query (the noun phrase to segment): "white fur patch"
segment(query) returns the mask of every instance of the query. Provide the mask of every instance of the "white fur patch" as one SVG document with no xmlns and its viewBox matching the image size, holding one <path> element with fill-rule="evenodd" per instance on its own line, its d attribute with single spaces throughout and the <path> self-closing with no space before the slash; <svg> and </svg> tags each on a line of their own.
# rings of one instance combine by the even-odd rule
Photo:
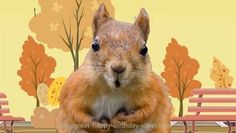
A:
<svg viewBox="0 0 236 133">
<path fill-rule="evenodd" d="M 112 88 L 115 88 L 114 83 L 115 81 L 113 77 L 108 75 L 108 73 L 105 73 L 104 76 L 105 80 L 106 80 L 108 85 Z"/>
<path fill-rule="evenodd" d="M 98 120 L 102 117 L 112 118 L 119 109 L 121 109 L 125 104 L 126 106 L 127 100 L 128 99 L 123 96 L 118 93 L 120 92 L 114 92 L 108 95 L 105 95 L 101 97 L 98 98 L 93 106 L 93 112 L 96 119 Z"/>
</svg>

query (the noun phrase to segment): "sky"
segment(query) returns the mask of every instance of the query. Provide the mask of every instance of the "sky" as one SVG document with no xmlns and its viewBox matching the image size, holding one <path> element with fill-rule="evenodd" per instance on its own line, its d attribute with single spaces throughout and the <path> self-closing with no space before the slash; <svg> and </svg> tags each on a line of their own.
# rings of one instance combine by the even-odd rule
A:
<svg viewBox="0 0 236 133">
<path fill-rule="evenodd" d="M 145 8 L 149 14 L 150 20 L 151 30 L 148 42 L 149 51 L 154 71 L 159 75 L 164 69 L 162 62 L 165 56 L 167 46 L 173 37 L 182 45 L 186 46 L 189 51 L 189 55 L 199 61 L 200 67 L 198 73 L 194 78 L 202 82 L 202 87 L 210 88 L 214 88 L 214 83 L 210 78 L 210 71 L 212 67 L 212 61 L 214 56 L 221 60 L 229 69 L 232 76 L 236 78 L 236 63 L 234 59 L 236 56 L 236 7 L 235 9 L 236 1 L 234 0 L 221 0 L 217 1 L 213 0 L 200 0 L 196 1 L 190 0 L 179 0 L 178 1 L 170 0 L 110 0 L 115 8 L 115 18 L 119 20 L 133 23 L 141 8 Z M 0 3 L 0 84 L 0 90 L 6 93 L 8 97 L 11 111 L 11 114 L 17 116 L 23 116 L 29 121 L 35 107 L 35 98 L 29 96 L 22 90 L 18 84 L 20 79 L 16 72 L 20 68 L 19 57 L 21 56 L 22 46 L 28 35 L 35 36 L 35 34 L 31 32 L 28 26 L 28 22 L 33 16 L 33 7 L 40 11 L 40 8 L 37 0 L 9 0 L 5 1 L 1 0 Z M 63 76 L 66 77 L 71 73 L 73 66 L 70 54 L 57 49 L 50 49 L 45 45 L 47 54 L 54 57 L 57 62 L 57 66 L 52 76 L 57 77 Z M 80 52 L 81 61 L 84 57 L 86 55 L 87 49 Z M 174 106 L 178 109 L 178 101 L 173 99 Z M 236 87 L 235 81 L 232 87 Z M 187 104 L 187 100 L 185 100 L 185 104 Z M 47 108 L 52 109 L 52 107 L 48 107 Z"/>
</svg>

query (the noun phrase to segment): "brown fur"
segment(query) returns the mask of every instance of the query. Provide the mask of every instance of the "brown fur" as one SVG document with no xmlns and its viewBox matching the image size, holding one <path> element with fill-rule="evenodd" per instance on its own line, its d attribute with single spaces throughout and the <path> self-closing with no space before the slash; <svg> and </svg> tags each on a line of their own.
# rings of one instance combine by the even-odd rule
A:
<svg viewBox="0 0 236 133">
<path fill-rule="evenodd" d="M 159 77 L 152 72 L 150 60 L 148 54 L 144 57 L 139 54 L 139 52 L 143 45 L 147 40 L 149 32 L 149 20 L 146 11 L 142 9 L 134 25 L 117 21 L 110 18 L 103 4 L 101 5 L 94 19 L 94 38 L 99 39 L 100 51 L 94 52 L 91 48 L 84 62 L 79 69 L 70 76 L 65 83 L 62 89 L 60 100 L 60 110 L 57 117 L 57 129 L 59 133 L 116 133 L 136 133 L 137 131 L 132 129 L 126 128 L 118 130 L 113 125 L 109 129 L 97 128 L 78 128 L 78 124 L 87 124 L 100 126 L 103 124 L 94 119 L 93 112 L 93 107 L 98 99 L 106 95 L 111 95 L 116 93 L 123 97 L 127 98 L 125 105 L 128 109 L 129 113 L 125 116 L 123 112 L 114 115 L 110 120 L 111 124 L 121 124 L 125 125 L 130 124 L 135 124 L 139 125 L 144 124 L 152 124 L 156 126 L 147 131 L 140 132 L 145 133 L 170 133 L 170 125 L 169 125 L 172 107 L 167 94 L 167 89 Z M 115 64 L 127 67 L 126 71 L 122 74 L 120 79 L 126 81 L 118 88 L 114 87 L 110 81 L 114 77 L 109 67 Z M 104 78 L 104 75 L 108 76 L 108 79 Z"/>
</svg>

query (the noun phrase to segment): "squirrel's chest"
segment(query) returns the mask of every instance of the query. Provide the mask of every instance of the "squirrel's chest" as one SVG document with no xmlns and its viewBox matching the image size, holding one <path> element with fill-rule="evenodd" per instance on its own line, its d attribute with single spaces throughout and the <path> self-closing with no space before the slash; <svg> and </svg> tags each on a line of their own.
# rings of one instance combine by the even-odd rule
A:
<svg viewBox="0 0 236 133">
<path fill-rule="evenodd" d="M 112 118 L 117 112 L 119 110 L 122 108 L 129 108 L 127 103 L 128 103 L 127 97 L 114 94 L 109 94 L 111 95 L 106 95 L 98 97 L 92 108 L 93 110 L 93 114 L 96 119 L 99 119 L 103 117 Z"/>
</svg>

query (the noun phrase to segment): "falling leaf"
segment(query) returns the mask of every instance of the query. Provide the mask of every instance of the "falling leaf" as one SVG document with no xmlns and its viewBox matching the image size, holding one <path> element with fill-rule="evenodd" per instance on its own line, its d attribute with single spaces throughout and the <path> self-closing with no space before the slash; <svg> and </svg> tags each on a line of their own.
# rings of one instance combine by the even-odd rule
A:
<svg viewBox="0 0 236 133">
<path fill-rule="evenodd" d="M 218 88 L 231 88 L 233 81 L 233 77 L 229 75 L 230 71 L 224 64 L 222 64 L 220 60 L 219 60 L 215 57 L 213 57 L 213 67 L 211 71 L 210 77 L 215 83 L 215 87 Z"/>
</svg>

